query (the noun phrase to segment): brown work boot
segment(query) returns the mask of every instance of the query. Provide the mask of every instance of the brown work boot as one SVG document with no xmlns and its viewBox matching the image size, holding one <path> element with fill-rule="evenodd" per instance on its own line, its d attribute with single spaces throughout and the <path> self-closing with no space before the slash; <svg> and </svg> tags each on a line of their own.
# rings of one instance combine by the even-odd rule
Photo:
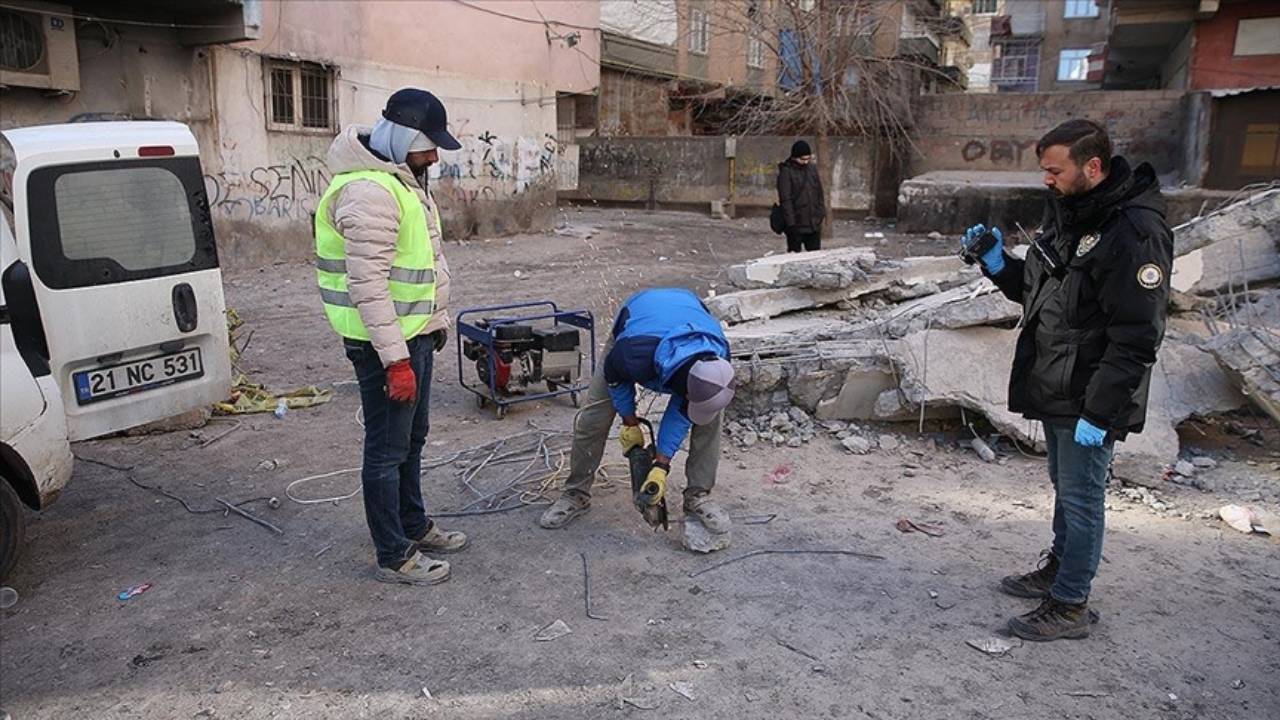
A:
<svg viewBox="0 0 1280 720">
<path fill-rule="evenodd" d="M 468 546 L 469 542 L 467 535 L 461 532 L 453 531 L 442 531 L 433 521 L 419 538 L 414 539 L 420 550 L 428 552 L 447 553 L 457 552 Z"/>
<path fill-rule="evenodd" d="M 1050 641 L 1063 638 L 1076 639 L 1087 637 L 1096 616 L 1089 611 L 1087 602 L 1077 603 L 1066 603 L 1049 596 L 1037 608 L 1029 613 L 1009 619 L 1008 628 L 1015 635 L 1028 641 Z"/>
<path fill-rule="evenodd" d="M 1059 568 L 1059 559 L 1048 550 L 1041 552 L 1041 559 L 1036 570 L 1019 576 L 1011 575 L 1002 579 L 1000 588 L 1003 592 L 1017 597 L 1028 598 L 1048 598 Z"/>
</svg>

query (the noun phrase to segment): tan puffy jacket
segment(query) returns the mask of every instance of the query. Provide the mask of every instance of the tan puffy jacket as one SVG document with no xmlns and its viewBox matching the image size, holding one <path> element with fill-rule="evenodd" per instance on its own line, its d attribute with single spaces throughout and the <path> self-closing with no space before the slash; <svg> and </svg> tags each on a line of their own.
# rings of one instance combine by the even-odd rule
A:
<svg viewBox="0 0 1280 720">
<path fill-rule="evenodd" d="M 331 221 L 344 238 L 348 277 L 348 290 L 384 366 L 409 357 L 408 349 L 400 328 L 389 291 L 388 278 L 395 254 L 400 220 L 399 206 L 394 196 L 383 187 L 371 181 L 354 181 L 345 185 L 328 208 Z M 422 189 L 406 165 L 398 165 L 378 159 L 360 140 L 360 136 L 368 137 L 373 128 L 366 126 L 348 126 L 332 143 L 327 156 L 328 168 L 332 174 L 361 170 L 380 170 L 396 174 L 422 200 L 431 231 L 436 276 L 435 299 L 436 312 L 421 334 L 449 328 L 448 308 L 450 275 L 443 253 L 438 210 L 429 192 Z"/>
</svg>

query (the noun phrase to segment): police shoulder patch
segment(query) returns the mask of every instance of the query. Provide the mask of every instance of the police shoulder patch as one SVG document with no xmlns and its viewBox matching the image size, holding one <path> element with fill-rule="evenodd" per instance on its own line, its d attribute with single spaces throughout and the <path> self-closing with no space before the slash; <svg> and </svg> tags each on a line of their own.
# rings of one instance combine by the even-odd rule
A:
<svg viewBox="0 0 1280 720">
<path fill-rule="evenodd" d="M 1076 256 L 1081 258 L 1090 251 L 1097 245 L 1101 238 L 1100 234 L 1096 233 L 1092 233 L 1082 237 L 1077 247 Z"/>
<path fill-rule="evenodd" d="M 1137 279 L 1140 285 L 1146 289 L 1156 289 L 1163 283 L 1163 272 L 1156 264 L 1148 263 L 1140 267 L 1137 273 Z"/>
</svg>

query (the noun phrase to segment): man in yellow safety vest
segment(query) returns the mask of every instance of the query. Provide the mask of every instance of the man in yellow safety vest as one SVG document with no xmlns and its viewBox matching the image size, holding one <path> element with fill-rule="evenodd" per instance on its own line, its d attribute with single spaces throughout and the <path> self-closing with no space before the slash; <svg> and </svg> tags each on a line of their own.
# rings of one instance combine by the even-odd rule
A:
<svg viewBox="0 0 1280 720">
<path fill-rule="evenodd" d="M 426 514 L 421 489 L 421 453 L 429 428 L 429 403 L 434 354 L 447 344 L 449 272 L 441 251 L 440 220 L 427 184 L 427 169 L 438 160 L 438 149 L 458 150 L 461 144 L 448 132 L 446 110 L 438 98 L 426 91 L 409 87 L 393 93 L 375 126 L 350 126 L 332 142 L 326 162 L 334 175 L 317 208 L 315 218 L 318 283 L 327 318 L 344 343 L 345 352 L 354 367 L 360 389 L 365 427 L 362 485 L 366 517 L 377 555 L 379 581 L 429 586 L 449 579 L 450 564 L 423 554 L 456 552 L 467 545 L 466 534 L 441 530 Z"/>
</svg>

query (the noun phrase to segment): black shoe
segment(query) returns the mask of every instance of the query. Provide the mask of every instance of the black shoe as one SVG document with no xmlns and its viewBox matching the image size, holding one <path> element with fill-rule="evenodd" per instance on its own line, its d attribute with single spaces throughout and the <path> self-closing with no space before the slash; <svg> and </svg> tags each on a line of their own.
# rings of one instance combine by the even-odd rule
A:
<svg viewBox="0 0 1280 720">
<path fill-rule="evenodd" d="M 1019 576 L 1008 576 L 1002 579 L 1000 588 L 1003 592 L 1017 597 L 1030 598 L 1048 598 L 1059 568 L 1059 559 L 1047 550 L 1041 553 L 1041 559 L 1036 570 Z"/>
<path fill-rule="evenodd" d="M 1049 596 L 1032 612 L 1010 619 L 1007 627 L 1015 635 L 1028 641 L 1050 641 L 1064 638 L 1075 639 L 1088 637 L 1096 614 L 1089 612 L 1087 601 L 1076 604 L 1063 602 Z"/>
</svg>

